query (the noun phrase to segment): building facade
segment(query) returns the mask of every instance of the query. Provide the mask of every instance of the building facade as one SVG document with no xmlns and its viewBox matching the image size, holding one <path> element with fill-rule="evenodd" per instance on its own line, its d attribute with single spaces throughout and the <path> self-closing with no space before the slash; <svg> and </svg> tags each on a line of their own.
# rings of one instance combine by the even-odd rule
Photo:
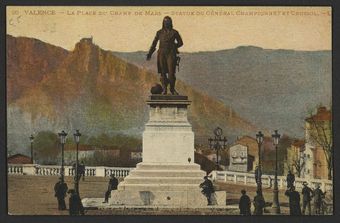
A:
<svg viewBox="0 0 340 223">
<path fill-rule="evenodd" d="M 306 154 L 304 153 L 305 149 L 305 141 L 301 139 L 298 139 L 293 142 L 290 147 L 287 148 L 287 157 L 284 168 L 284 175 L 287 175 L 289 170 L 290 171 L 298 177 L 302 177 L 302 174 L 304 171 L 306 163 Z"/>
<path fill-rule="evenodd" d="M 306 157 L 306 163 L 305 168 L 302 175 L 306 178 L 323 179 L 328 179 L 329 170 L 328 165 L 327 158 L 332 159 L 331 151 L 332 145 L 332 124 L 331 122 L 332 118 L 331 111 L 322 106 L 317 109 L 317 113 L 305 119 L 305 136 L 306 142 L 305 146 L 304 157 Z"/>
<path fill-rule="evenodd" d="M 249 136 L 244 136 L 240 137 L 235 141 L 234 146 L 239 146 L 239 148 L 247 148 L 247 171 L 254 171 L 256 166 L 257 165 L 259 160 L 258 157 L 258 145 L 256 139 Z M 233 155 L 229 153 L 230 160 L 232 157 L 230 156 Z M 231 160 L 230 161 L 231 164 Z"/>
<path fill-rule="evenodd" d="M 249 147 L 238 144 L 231 147 L 230 148 L 230 157 L 229 170 L 233 171 L 246 172 L 251 168 L 248 168 L 248 163 L 253 163 L 252 162 L 249 158 L 249 162 L 248 161 L 248 148 Z"/>
</svg>

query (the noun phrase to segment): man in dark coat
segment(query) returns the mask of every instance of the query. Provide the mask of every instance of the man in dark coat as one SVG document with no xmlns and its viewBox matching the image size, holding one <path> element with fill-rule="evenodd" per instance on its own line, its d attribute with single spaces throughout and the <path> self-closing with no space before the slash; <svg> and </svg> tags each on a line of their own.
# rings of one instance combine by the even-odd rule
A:
<svg viewBox="0 0 340 223">
<path fill-rule="evenodd" d="M 257 190 L 256 192 L 257 194 L 254 198 L 253 205 L 254 203 L 254 215 L 263 215 L 263 210 L 265 206 L 265 201 L 264 199 L 261 191 Z"/>
<path fill-rule="evenodd" d="M 147 60 L 150 60 L 153 53 L 156 49 L 157 42 L 160 41 L 159 48 L 157 54 L 157 63 L 158 71 L 161 75 L 160 79 L 162 86 L 163 90 L 162 94 L 167 94 L 167 87 L 170 83 L 170 92 L 174 95 L 179 95 L 175 89 L 176 75 L 175 77 L 176 68 L 177 62 L 178 64 L 179 57 L 177 57 L 178 52 L 178 48 L 182 46 L 183 44 L 182 38 L 177 30 L 173 29 L 172 20 L 169 16 L 165 16 L 163 20 L 162 30 L 157 31 L 156 35 L 153 41 L 148 54 L 147 55 Z"/>
<path fill-rule="evenodd" d="M 242 196 L 240 197 L 239 206 L 240 211 L 240 215 L 247 216 L 251 215 L 251 202 L 249 196 L 246 195 L 246 191 L 244 189 L 242 190 L 241 191 Z"/>
<path fill-rule="evenodd" d="M 108 184 L 108 188 L 105 194 L 105 199 L 103 203 L 108 203 L 108 199 L 110 195 L 112 190 L 117 190 L 118 183 L 118 179 L 113 175 L 115 174 L 111 174 L 110 177 L 111 177 Z"/>
<path fill-rule="evenodd" d="M 315 190 L 313 191 L 314 203 L 314 211 L 316 215 L 320 215 L 321 213 L 322 202 L 324 197 L 325 197 L 325 193 L 321 192 L 323 191 L 321 190 L 319 185 L 317 185 Z"/>
<path fill-rule="evenodd" d="M 300 198 L 299 192 L 295 191 L 295 186 L 291 186 L 291 188 L 285 192 L 285 195 L 289 197 L 289 203 L 290 211 L 290 215 L 301 215 Z"/>
<path fill-rule="evenodd" d="M 295 180 L 295 175 L 289 170 L 288 174 L 287 175 L 286 182 L 287 180 L 287 187 L 288 191 L 294 184 Z"/>
<path fill-rule="evenodd" d="M 200 185 L 200 188 L 202 188 L 202 195 L 203 193 L 206 197 L 208 202 L 208 205 L 212 205 L 212 201 L 211 197 L 214 192 L 215 192 L 213 184 L 208 178 L 208 176 L 205 176 L 204 179 L 204 183 L 203 181 Z"/>
<path fill-rule="evenodd" d="M 305 212 L 307 206 L 308 208 L 308 214 L 311 215 L 311 199 L 313 195 L 313 193 L 312 189 L 307 186 L 308 184 L 307 182 L 303 182 L 303 186 L 304 186 L 301 193 L 302 193 L 303 197 L 303 203 L 302 214 L 305 215 Z"/>
<path fill-rule="evenodd" d="M 67 184 L 63 181 L 61 177 L 60 177 L 58 182 L 55 184 L 54 189 L 55 193 L 55 197 L 57 197 L 58 203 L 58 210 L 66 210 L 66 208 L 65 199 L 68 188 Z"/>
<path fill-rule="evenodd" d="M 67 192 L 70 193 L 71 193 L 69 200 L 69 214 L 72 215 L 84 215 L 84 208 L 82 204 L 81 200 L 79 196 L 75 191 L 74 189 L 71 189 Z"/>
<path fill-rule="evenodd" d="M 79 166 L 79 175 L 80 173 L 79 178 L 79 180 L 82 175 L 82 180 L 85 181 L 85 165 L 83 161 L 82 161 L 80 165 Z"/>
</svg>

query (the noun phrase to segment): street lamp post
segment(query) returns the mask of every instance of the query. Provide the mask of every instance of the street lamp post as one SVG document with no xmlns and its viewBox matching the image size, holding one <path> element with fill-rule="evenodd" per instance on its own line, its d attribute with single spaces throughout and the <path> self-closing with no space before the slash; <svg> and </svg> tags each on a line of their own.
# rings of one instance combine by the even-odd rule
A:
<svg viewBox="0 0 340 223">
<path fill-rule="evenodd" d="M 31 147 L 31 163 L 34 164 L 33 152 L 33 148 L 34 136 L 32 135 L 28 138 L 30 139 Z"/>
<path fill-rule="evenodd" d="M 62 155 L 61 170 L 61 179 L 63 183 L 64 181 L 64 145 L 66 142 L 66 138 L 67 134 L 64 130 L 60 133 L 58 133 L 60 140 L 60 141 L 62 148 Z"/>
<path fill-rule="evenodd" d="M 216 150 L 216 169 L 218 169 L 219 163 L 219 150 L 224 149 L 226 148 L 226 144 L 228 140 L 224 137 L 222 138 L 223 131 L 222 130 L 220 127 L 217 127 L 214 131 L 214 138 L 210 138 L 208 139 L 210 148 L 214 148 L 212 149 Z"/>
<path fill-rule="evenodd" d="M 78 168 L 79 168 L 78 163 L 78 159 L 79 145 L 80 137 L 81 135 L 79 131 L 80 130 L 76 130 L 76 133 L 74 133 L 74 139 L 76 143 L 76 158 L 75 175 L 75 184 L 74 188 L 75 188 L 77 194 L 79 195 L 79 180 L 78 171 L 79 173 Z"/>
<path fill-rule="evenodd" d="M 278 134 L 278 130 L 273 131 L 276 132 L 272 135 L 273 141 L 274 146 L 275 144 L 275 151 L 276 149 L 275 155 L 276 153 L 275 171 L 274 185 L 273 194 L 273 201 L 272 208 L 275 214 L 280 214 L 280 208 L 279 199 L 278 192 L 279 194 L 278 187 L 277 173 L 278 171 L 278 145 L 280 137 L 280 134 Z"/>
<path fill-rule="evenodd" d="M 261 180 L 262 174 L 262 169 L 261 152 L 261 147 L 264 140 L 264 136 L 262 132 L 260 130 L 256 135 L 256 139 L 258 146 L 258 164 L 257 175 L 258 181 L 256 182 L 257 184 L 257 189 L 262 195 L 262 178 Z"/>
</svg>

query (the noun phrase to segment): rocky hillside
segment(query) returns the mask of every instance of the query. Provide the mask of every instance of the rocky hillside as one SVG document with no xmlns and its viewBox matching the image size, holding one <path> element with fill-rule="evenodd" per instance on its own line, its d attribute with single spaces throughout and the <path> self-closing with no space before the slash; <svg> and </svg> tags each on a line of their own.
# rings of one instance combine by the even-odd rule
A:
<svg viewBox="0 0 340 223">
<path fill-rule="evenodd" d="M 7 36 L 7 51 L 8 137 L 8 146 L 9 150 L 20 152 L 28 152 L 28 137 L 31 133 L 46 130 L 57 132 L 64 129 L 71 134 L 76 129 L 80 129 L 84 135 L 93 136 L 103 133 L 110 135 L 119 134 L 133 135 L 140 137 L 148 117 L 148 108 L 145 102 L 148 98 L 151 86 L 158 81 L 158 77 L 151 72 L 129 63 L 112 54 L 112 52 L 103 50 L 88 39 L 83 39 L 75 45 L 74 50 L 70 52 L 35 39 Z M 252 133 L 257 130 L 255 126 L 243 119 L 229 107 L 220 101 L 212 98 L 192 88 L 188 85 L 178 80 L 178 90 L 181 94 L 188 95 L 192 103 L 189 110 L 189 118 L 196 136 L 197 141 L 207 142 L 207 136 L 212 136 L 212 130 L 219 125 L 225 132 L 226 136 L 232 138 L 238 135 Z"/>
</svg>

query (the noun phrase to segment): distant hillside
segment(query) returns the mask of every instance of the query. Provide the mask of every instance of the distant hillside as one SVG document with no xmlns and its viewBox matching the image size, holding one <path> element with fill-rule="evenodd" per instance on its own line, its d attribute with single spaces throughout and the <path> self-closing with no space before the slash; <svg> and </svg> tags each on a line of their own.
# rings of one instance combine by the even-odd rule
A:
<svg viewBox="0 0 340 223">
<path fill-rule="evenodd" d="M 79 129 L 84 135 L 95 136 L 104 133 L 108 135 L 121 134 L 132 135 L 140 137 L 148 117 L 148 108 L 145 102 L 150 94 L 150 87 L 158 81 L 158 77 L 153 73 L 125 61 L 102 49 L 88 40 L 84 39 L 77 43 L 73 51 L 67 51 L 35 39 L 7 36 L 7 59 L 8 127 L 8 147 L 10 151 L 28 152 L 29 144 L 28 137 L 32 132 L 47 131 L 59 132 L 63 129 L 69 132 L 69 138 L 75 129 Z M 178 80 L 178 90 L 181 94 L 188 95 L 193 104 L 189 108 L 189 119 L 192 124 L 197 141 L 207 142 L 207 137 L 211 135 L 214 128 L 219 125 L 228 137 L 235 137 L 241 134 L 248 134 L 258 130 L 255 126 L 238 115 L 232 108 L 227 106 L 220 101 L 203 94 Z"/>
<path fill-rule="evenodd" d="M 303 122 L 310 108 L 314 108 L 321 103 L 327 106 L 331 105 L 331 64 L 331 51 L 308 51 L 276 50 L 264 49 L 252 46 L 242 46 L 237 48 L 212 52 L 181 53 L 181 60 L 180 71 L 177 76 L 182 81 L 200 91 L 205 93 L 214 98 L 220 100 L 226 105 L 231 106 L 239 114 L 261 128 L 273 130 L 277 129 L 293 137 L 303 137 Z M 145 61 L 146 52 L 138 52 L 128 53 L 114 52 L 115 55 L 129 62 L 154 72 L 156 71 L 156 52 L 149 63 Z"/>
</svg>

